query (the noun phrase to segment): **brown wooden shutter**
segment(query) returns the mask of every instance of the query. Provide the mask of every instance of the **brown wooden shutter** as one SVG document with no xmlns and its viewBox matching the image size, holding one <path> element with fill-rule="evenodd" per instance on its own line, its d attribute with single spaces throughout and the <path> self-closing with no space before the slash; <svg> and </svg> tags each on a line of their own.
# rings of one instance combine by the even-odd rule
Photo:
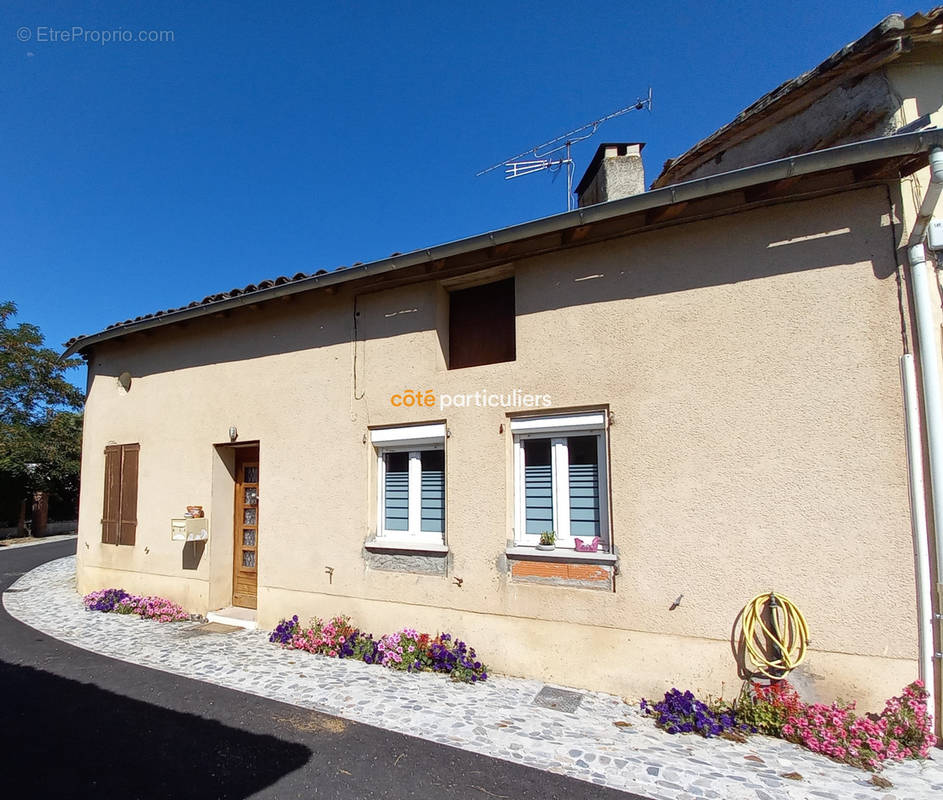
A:
<svg viewBox="0 0 943 800">
<path fill-rule="evenodd" d="M 513 277 L 492 283 L 454 291 L 450 295 L 449 346 L 449 368 L 454 369 L 516 360 L 515 309 L 515 290 Z"/>
<path fill-rule="evenodd" d="M 104 490 L 103 512 L 102 519 L 102 542 L 106 544 L 118 544 L 118 533 L 120 498 L 121 466 L 121 446 L 115 445 L 105 447 Z"/>
<path fill-rule="evenodd" d="M 139 452 L 140 448 L 139 444 L 121 445 L 121 472 L 119 514 L 118 537 L 117 544 L 122 545 L 135 545 L 138 478 Z"/>
</svg>

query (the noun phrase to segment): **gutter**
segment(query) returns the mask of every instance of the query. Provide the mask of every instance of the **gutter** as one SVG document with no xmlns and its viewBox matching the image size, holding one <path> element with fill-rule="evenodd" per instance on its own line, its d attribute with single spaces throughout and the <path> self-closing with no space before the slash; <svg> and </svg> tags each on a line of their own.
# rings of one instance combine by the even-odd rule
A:
<svg viewBox="0 0 943 800">
<path fill-rule="evenodd" d="M 64 358 L 114 338 L 261 302 L 461 255 L 498 245 L 515 243 L 533 237 L 550 234 L 631 214 L 747 188 L 755 185 L 837 168 L 849 167 L 867 162 L 918 154 L 943 145 L 943 129 L 896 135 L 839 146 L 722 173 L 551 216 L 421 250 L 322 275 L 312 276 L 277 286 L 189 308 L 185 308 L 78 338 L 62 353 Z"/>
</svg>

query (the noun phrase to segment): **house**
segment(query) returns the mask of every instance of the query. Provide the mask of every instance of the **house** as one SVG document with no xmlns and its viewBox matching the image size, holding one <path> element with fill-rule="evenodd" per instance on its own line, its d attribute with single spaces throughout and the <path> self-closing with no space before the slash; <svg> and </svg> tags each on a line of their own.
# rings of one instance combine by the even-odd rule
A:
<svg viewBox="0 0 943 800">
<path fill-rule="evenodd" d="M 800 605 L 811 627 L 811 651 L 793 678 L 810 697 L 856 699 L 871 709 L 919 675 L 934 683 L 932 615 L 941 609 L 929 577 L 943 564 L 932 492 L 943 475 L 934 397 L 939 398 L 939 292 L 921 238 L 943 179 L 940 92 L 931 108 L 922 77 L 895 84 L 898 103 L 875 138 L 815 148 L 643 190 L 639 146 L 603 145 L 582 185 L 599 201 L 574 211 L 355 267 L 278 278 L 124 322 L 67 344 L 88 361 L 77 574 L 80 592 L 110 586 L 167 596 L 189 608 L 272 627 L 282 616 L 349 614 L 367 630 L 451 629 L 475 644 L 494 670 L 633 696 L 658 694 L 672 684 L 728 694 L 739 683 L 732 631 L 742 605 L 760 592 L 776 590 Z M 706 169 L 717 155 L 711 144 L 672 163 L 665 171 Z M 935 47 L 919 61 L 939 89 L 939 12 L 931 12 Z M 734 126 L 725 135 L 727 155 L 749 130 Z M 542 531 L 556 532 L 555 550 L 537 549 Z M 893 18 L 881 41 L 914 23 Z M 205 519 L 182 519 L 195 504 L 206 511 Z M 847 58 L 857 65 L 864 45 L 850 45 Z M 821 75 L 783 93 L 808 91 Z M 574 548 L 599 537 L 596 551 Z"/>
<path fill-rule="evenodd" d="M 757 100 L 728 124 L 713 133 L 676 158 L 669 160 L 651 187 L 659 187 L 829 147 L 938 125 L 943 69 L 939 54 L 943 5 L 925 14 L 917 13 L 908 18 L 892 14 L 859 39 L 837 51 L 818 66 L 786 82 Z"/>
</svg>

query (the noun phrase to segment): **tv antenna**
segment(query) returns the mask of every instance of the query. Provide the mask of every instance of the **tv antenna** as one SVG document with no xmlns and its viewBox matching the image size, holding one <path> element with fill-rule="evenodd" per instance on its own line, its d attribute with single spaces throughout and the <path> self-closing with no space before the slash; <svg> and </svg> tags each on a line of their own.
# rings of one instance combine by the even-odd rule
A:
<svg viewBox="0 0 943 800">
<path fill-rule="evenodd" d="M 639 98 L 634 103 L 526 150 L 476 173 L 476 177 L 486 174 L 501 167 L 505 167 L 505 181 L 542 171 L 549 171 L 555 175 L 565 168 L 567 179 L 567 211 L 574 209 L 573 192 L 574 162 L 571 156 L 571 149 L 573 145 L 593 136 L 602 123 L 629 112 L 645 108 L 652 111 L 652 91 L 650 87 L 647 96 Z M 527 156 L 533 156 L 527 160 L 522 160 Z"/>
</svg>

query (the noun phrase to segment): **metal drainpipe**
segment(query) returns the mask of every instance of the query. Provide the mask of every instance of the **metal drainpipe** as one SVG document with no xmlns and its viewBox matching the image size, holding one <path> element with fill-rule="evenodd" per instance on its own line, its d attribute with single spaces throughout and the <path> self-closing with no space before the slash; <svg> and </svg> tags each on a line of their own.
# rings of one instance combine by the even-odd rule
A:
<svg viewBox="0 0 943 800">
<path fill-rule="evenodd" d="M 943 608 L 943 583 L 939 582 L 943 573 L 943 390 L 941 386 L 940 365 L 941 356 L 938 344 L 938 331 L 934 318 L 934 311 L 929 289 L 932 273 L 923 242 L 927 227 L 943 188 L 943 148 L 936 147 L 931 150 L 929 158 L 931 182 L 922 201 L 915 224 L 908 241 L 908 252 L 914 296 L 927 433 L 934 532 L 938 608 Z M 934 651 L 932 639 L 925 645 L 930 652 L 920 654 L 922 664 L 929 660 L 932 673 Z M 932 695 L 930 707 L 936 717 L 936 697 Z M 932 607 L 921 612 L 925 616 L 932 617 Z M 929 690 L 931 682 L 926 675 L 924 679 Z"/>
<path fill-rule="evenodd" d="M 917 596 L 919 676 L 931 698 L 929 705 L 932 714 L 935 710 L 935 675 L 933 657 L 933 610 L 926 500 L 923 461 L 923 449 L 916 372 L 913 355 L 908 353 L 901 356 L 900 363 L 905 406 L 905 419 L 910 479 L 910 492 L 912 527 L 915 557 L 915 575 Z"/>
</svg>

